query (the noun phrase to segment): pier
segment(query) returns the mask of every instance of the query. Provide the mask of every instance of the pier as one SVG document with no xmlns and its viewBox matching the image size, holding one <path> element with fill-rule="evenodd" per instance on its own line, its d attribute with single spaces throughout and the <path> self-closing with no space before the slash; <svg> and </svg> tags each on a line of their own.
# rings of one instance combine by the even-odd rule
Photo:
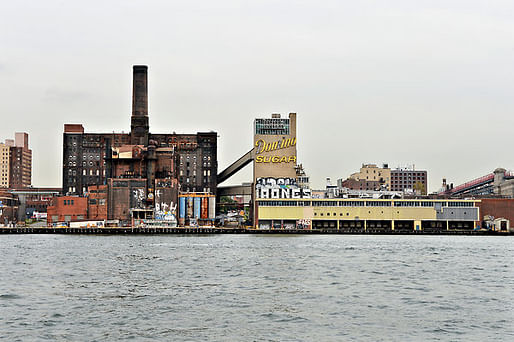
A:
<svg viewBox="0 0 514 342">
<path fill-rule="evenodd" d="M 446 235 L 505 236 L 514 235 L 514 233 L 502 231 L 480 230 L 443 230 L 437 231 L 411 230 L 348 230 L 326 229 L 265 229 L 243 228 L 209 227 L 107 227 L 101 228 L 97 227 L 87 228 L 64 228 L 42 227 L 0 227 L 0 234 L 75 234 L 98 235 L 111 235 L 122 234 L 126 235 L 135 234 L 145 235 L 166 234 L 197 234 L 201 235 L 208 234 L 262 234 L 266 235 L 275 234 L 283 234 L 287 235 L 302 234 L 311 235 L 315 234 L 334 235 Z"/>
</svg>

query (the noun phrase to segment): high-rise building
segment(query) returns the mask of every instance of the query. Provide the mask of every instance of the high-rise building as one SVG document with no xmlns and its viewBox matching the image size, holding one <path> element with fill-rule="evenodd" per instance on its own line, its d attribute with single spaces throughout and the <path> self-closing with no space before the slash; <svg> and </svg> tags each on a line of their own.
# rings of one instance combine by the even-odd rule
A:
<svg viewBox="0 0 514 342">
<path fill-rule="evenodd" d="M 6 144 L 4 144 L 0 143 L 0 187 L 3 188 L 8 188 L 9 186 L 10 161 L 10 147 Z"/>
<path fill-rule="evenodd" d="M 6 139 L 4 144 L 0 144 L 0 187 L 6 187 L 14 189 L 21 189 L 31 187 L 32 161 L 32 152 L 28 146 L 28 134 L 23 132 L 15 132 L 15 140 L 10 139 Z"/>
</svg>

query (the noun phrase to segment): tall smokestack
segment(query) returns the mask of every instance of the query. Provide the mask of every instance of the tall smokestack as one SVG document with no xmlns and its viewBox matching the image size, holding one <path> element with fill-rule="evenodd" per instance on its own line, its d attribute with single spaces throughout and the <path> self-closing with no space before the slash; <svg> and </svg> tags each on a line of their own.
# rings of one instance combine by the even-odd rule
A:
<svg viewBox="0 0 514 342">
<path fill-rule="evenodd" d="M 148 145 L 149 122 L 148 121 L 148 98 L 147 75 L 147 71 L 148 67 L 144 65 L 133 65 L 133 89 L 132 106 L 131 129 L 131 143 L 139 145 Z"/>
</svg>

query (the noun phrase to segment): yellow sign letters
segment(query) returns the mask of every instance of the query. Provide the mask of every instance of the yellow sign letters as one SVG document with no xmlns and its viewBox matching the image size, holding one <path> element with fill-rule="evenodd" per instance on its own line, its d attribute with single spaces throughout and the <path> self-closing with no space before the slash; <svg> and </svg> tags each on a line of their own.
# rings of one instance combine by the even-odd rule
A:
<svg viewBox="0 0 514 342">
<path fill-rule="evenodd" d="M 296 145 L 296 137 L 292 138 L 287 138 L 283 137 L 282 140 L 277 141 L 273 142 L 266 142 L 262 139 L 260 139 L 255 143 L 256 153 L 256 154 L 260 154 L 264 152 L 268 152 L 277 150 L 282 149 Z"/>
<path fill-rule="evenodd" d="M 291 162 L 296 163 L 296 156 L 278 156 L 274 155 L 276 156 L 267 156 L 269 157 L 261 156 L 257 156 L 255 160 L 256 163 L 289 163 Z"/>
</svg>

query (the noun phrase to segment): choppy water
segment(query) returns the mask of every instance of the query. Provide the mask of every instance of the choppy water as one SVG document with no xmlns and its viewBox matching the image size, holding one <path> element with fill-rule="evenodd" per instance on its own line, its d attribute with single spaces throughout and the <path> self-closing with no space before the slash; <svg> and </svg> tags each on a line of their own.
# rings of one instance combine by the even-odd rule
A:
<svg viewBox="0 0 514 342">
<path fill-rule="evenodd" d="M 148 236 L 2 235 L 0 239 L 0 339 L 8 341 L 115 341 L 119 340 L 152 341 L 472 341 L 514 341 L 514 239 L 509 237 L 410 236 L 262 236 L 252 235 L 186 236 L 167 235 Z"/>
</svg>

